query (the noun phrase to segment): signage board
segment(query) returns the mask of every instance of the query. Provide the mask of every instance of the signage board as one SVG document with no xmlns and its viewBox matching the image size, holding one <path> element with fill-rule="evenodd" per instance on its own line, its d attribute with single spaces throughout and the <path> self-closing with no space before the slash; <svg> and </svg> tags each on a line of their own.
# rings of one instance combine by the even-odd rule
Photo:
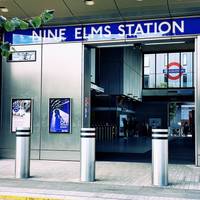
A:
<svg viewBox="0 0 200 200">
<path fill-rule="evenodd" d="M 16 52 L 12 52 L 8 58 L 8 61 L 11 62 L 25 62 L 36 61 L 36 51 L 14 51 Z"/>
<path fill-rule="evenodd" d="M 182 66 L 180 63 L 176 62 L 172 62 L 170 63 L 165 67 L 168 69 L 164 69 L 163 72 L 163 73 L 167 75 L 168 79 L 173 80 L 177 80 L 181 78 L 181 77 L 186 71 Z"/>
<path fill-rule="evenodd" d="M 11 118 L 11 132 L 16 132 L 16 129 L 19 128 L 26 128 L 31 130 L 31 108 L 32 100 L 30 99 L 12 99 L 12 103 Z"/>
<path fill-rule="evenodd" d="M 200 26 L 197 25 L 200 24 L 200 17 L 193 17 L 189 18 L 180 18 L 166 19 L 148 20 L 127 22 L 113 23 L 95 24 L 91 24 L 79 26 L 71 26 L 49 27 L 37 29 L 19 30 L 14 32 L 10 32 L 5 34 L 5 40 L 13 44 L 26 44 L 49 43 L 72 42 L 92 41 L 119 40 L 125 40 L 140 38 L 154 38 L 170 36 L 195 35 L 200 34 Z"/>
<path fill-rule="evenodd" d="M 49 132 L 52 133 L 70 133 L 71 131 L 71 99 L 69 98 L 50 98 L 49 101 Z"/>
</svg>

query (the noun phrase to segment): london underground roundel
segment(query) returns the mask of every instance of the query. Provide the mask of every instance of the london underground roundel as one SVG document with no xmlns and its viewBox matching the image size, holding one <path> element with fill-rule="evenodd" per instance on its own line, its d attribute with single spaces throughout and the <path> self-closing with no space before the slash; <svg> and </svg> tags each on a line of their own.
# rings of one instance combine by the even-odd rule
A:
<svg viewBox="0 0 200 200">
<path fill-rule="evenodd" d="M 183 74 L 184 72 L 185 74 L 185 69 L 182 67 L 180 63 L 176 62 L 172 62 L 170 63 L 165 67 L 168 69 L 164 69 L 163 72 L 167 75 L 168 79 L 173 80 L 178 80 Z"/>
</svg>

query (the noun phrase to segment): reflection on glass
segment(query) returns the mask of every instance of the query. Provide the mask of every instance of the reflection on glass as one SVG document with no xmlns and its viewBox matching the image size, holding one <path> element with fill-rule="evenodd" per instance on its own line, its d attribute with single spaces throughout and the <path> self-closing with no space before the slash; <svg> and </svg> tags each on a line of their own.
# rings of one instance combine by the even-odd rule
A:
<svg viewBox="0 0 200 200">
<path fill-rule="evenodd" d="M 166 73 L 167 73 L 165 65 L 165 57 L 168 55 L 165 53 L 161 53 L 163 54 L 158 53 L 160 54 L 156 54 L 156 88 L 166 88 L 167 86 Z"/>
<path fill-rule="evenodd" d="M 175 102 L 169 104 L 169 121 L 170 131 L 170 135 L 174 137 L 193 137 L 194 135 L 194 104 L 192 103 L 175 103 Z"/>
<path fill-rule="evenodd" d="M 180 78 L 182 73 L 182 69 L 180 63 L 180 54 L 178 53 L 169 53 L 168 56 L 169 58 L 169 62 L 167 66 L 168 66 L 167 69 L 168 83 L 168 87 L 171 88 L 176 88 L 180 87 Z"/>
<path fill-rule="evenodd" d="M 185 52 L 181 53 L 181 65 L 184 71 L 183 75 L 181 77 L 181 87 L 193 87 L 193 59 L 192 52 Z"/>
<path fill-rule="evenodd" d="M 155 88 L 155 54 L 145 54 L 144 57 L 144 88 Z"/>
<path fill-rule="evenodd" d="M 144 57 L 144 88 L 178 88 L 183 87 L 181 88 L 193 87 L 194 83 L 193 78 L 194 74 L 193 69 L 193 52 L 177 52 L 175 53 L 165 53 L 149 54 L 145 54 Z"/>
</svg>

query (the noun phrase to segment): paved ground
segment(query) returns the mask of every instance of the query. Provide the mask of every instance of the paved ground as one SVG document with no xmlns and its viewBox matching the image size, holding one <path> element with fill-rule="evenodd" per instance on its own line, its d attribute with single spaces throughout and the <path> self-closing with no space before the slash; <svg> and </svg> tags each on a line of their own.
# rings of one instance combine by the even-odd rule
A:
<svg viewBox="0 0 200 200">
<path fill-rule="evenodd" d="M 188 199 L 200 199 L 200 169 L 192 165 L 169 165 L 169 186 L 160 188 L 151 186 L 151 163 L 118 162 L 96 162 L 96 181 L 93 183 L 79 183 L 80 170 L 80 162 L 48 161 L 31 160 L 31 178 L 24 180 L 15 180 L 14 173 L 15 164 L 14 160 L 0 160 L 0 195 L 8 195 L 44 197 L 64 199 L 134 199 L 156 199 L 170 200 L 175 199 L 179 200 Z"/>
</svg>

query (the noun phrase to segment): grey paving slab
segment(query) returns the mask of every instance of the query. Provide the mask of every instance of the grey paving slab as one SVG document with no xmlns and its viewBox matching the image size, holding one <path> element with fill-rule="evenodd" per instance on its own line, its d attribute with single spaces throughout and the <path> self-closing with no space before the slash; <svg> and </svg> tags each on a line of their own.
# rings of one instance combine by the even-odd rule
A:
<svg viewBox="0 0 200 200">
<path fill-rule="evenodd" d="M 169 165 L 169 186 L 159 188 L 151 186 L 151 163 L 111 162 L 96 162 L 96 181 L 93 183 L 80 183 L 79 179 L 80 175 L 80 162 L 52 161 L 45 161 L 31 160 L 31 178 L 24 180 L 19 180 L 15 179 L 14 168 L 15 170 L 15 161 L 11 159 L 0 160 L 0 194 L 14 194 L 21 195 L 19 194 L 30 195 L 48 195 L 52 197 L 56 194 L 60 198 L 81 199 L 106 199 L 164 199 L 175 199 L 179 200 L 186 199 L 200 199 L 200 168 L 192 165 Z"/>
</svg>

